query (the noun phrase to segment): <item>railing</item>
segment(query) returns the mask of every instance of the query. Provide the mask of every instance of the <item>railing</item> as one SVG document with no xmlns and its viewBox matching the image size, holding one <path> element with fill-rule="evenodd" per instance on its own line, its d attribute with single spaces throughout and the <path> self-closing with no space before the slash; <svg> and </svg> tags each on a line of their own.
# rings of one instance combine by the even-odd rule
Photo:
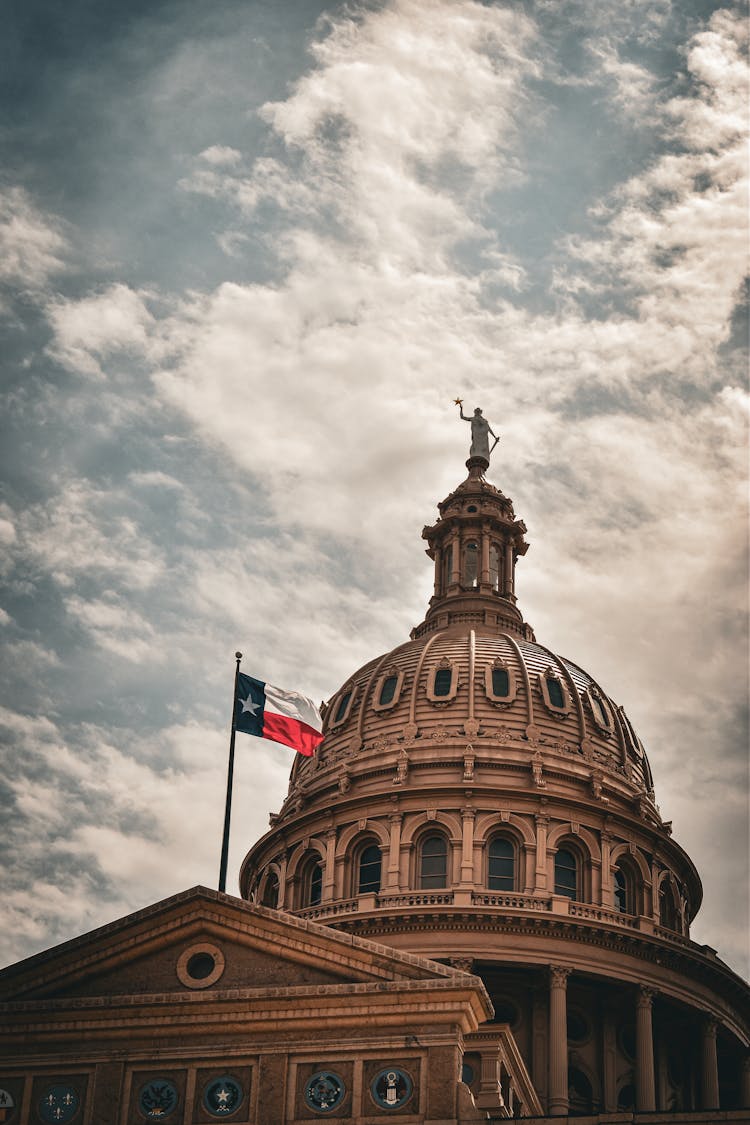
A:
<svg viewBox="0 0 750 1125">
<path fill-rule="evenodd" d="M 377 900 L 377 908 L 388 908 L 408 906 L 435 906 L 452 905 L 454 900 L 453 891 L 446 891 L 426 892 L 422 891 L 403 894 L 387 895 L 378 895 Z"/>
<path fill-rule="evenodd" d="M 471 891 L 470 907 L 487 907 L 502 911 L 527 911 L 553 913 L 560 919 L 566 918 L 588 920 L 619 928 L 653 933 L 656 937 L 687 946 L 692 944 L 689 938 L 658 925 L 651 926 L 650 920 L 644 927 L 641 918 L 591 904 L 580 903 L 550 895 L 545 897 L 484 891 Z M 312 921 L 323 921 L 340 916 L 380 910 L 450 907 L 456 905 L 465 909 L 463 902 L 456 903 L 453 890 L 436 890 L 360 896 L 294 911 L 297 916 Z"/>
<path fill-rule="evenodd" d="M 639 920 L 636 916 L 624 914 L 622 912 L 596 906 L 582 904 L 570 901 L 568 908 L 569 916 L 604 922 L 634 929 L 639 929 Z"/>
<path fill-rule="evenodd" d="M 489 892 L 472 892 L 472 905 L 498 907 L 512 910 L 521 909 L 528 909 L 538 911 L 549 911 L 551 907 L 549 898 L 543 899 L 536 897 L 511 894 L 500 894 Z"/>
<path fill-rule="evenodd" d="M 299 917 L 313 921 L 341 914 L 356 913 L 360 907 L 357 899 L 350 899 L 306 908 L 294 912 Z"/>
</svg>

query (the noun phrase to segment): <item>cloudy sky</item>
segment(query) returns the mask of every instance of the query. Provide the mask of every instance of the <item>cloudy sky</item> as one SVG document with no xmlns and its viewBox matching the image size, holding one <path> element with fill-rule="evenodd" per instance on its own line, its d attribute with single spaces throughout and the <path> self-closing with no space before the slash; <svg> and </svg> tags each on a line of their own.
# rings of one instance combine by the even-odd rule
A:
<svg viewBox="0 0 750 1125">
<path fill-rule="evenodd" d="M 432 581 L 419 533 L 444 495 L 463 478 L 468 429 L 455 418 L 454 396 L 481 407 L 501 438 L 490 473 L 527 523 L 532 548 L 519 567 L 520 604 L 541 642 L 586 667 L 629 712 L 650 754 L 661 812 L 702 872 L 706 900 L 692 934 L 746 973 L 748 815 L 745 467 L 747 410 L 743 273 L 746 263 L 745 62 L 741 6 L 692 0 L 375 0 L 342 4 L 310 0 L 119 0 L 106 4 L 11 0 L 3 35 L 0 212 L 3 496 L 0 502 L 4 881 L 0 962 L 7 963 L 196 883 L 217 884 L 234 649 L 243 650 L 247 672 L 326 699 L 355 667 L 400 642 L 423 616 Z M 266 742 L 240 739 L 229 881 L 286 793 L 290 753 Z"/>
</svg>

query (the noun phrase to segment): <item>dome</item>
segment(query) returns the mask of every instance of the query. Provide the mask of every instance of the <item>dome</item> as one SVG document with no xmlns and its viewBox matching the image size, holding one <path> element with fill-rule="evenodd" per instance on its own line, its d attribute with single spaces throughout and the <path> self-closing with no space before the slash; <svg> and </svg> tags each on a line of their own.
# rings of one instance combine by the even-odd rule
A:
<svg viewBox="0 0 750 1125">
<path fill-rule="evenodd" d="M 700 877 L 657 809 L 647 755 L 622 706 L 587 671 L 539 643 L 516 602 L 515 568 L 528 549 L 525 524 L 516 517 L 511 500 L 485 478 L 488 457 L 469 456 L 467 477 L 438 506 L 439 518 L 421 532 L 434 568 L 434 590 L 424 619 L 404 642 L 355 671 L 324 705 L 324 740 L 314 757 L 295 759 L 287 798 L 245 860 L 239 878 L 244 897 L 479 974 L 527 1072 L 528 1087 L 549 1114 L 628 1110 L 694 1105 L 696 1094 L 687 1070 L 668 1060 L 701 1056 L 706 1105 L 721 1079 L 732 1103 L 748 1039 L 747 988 L 711 951 L 690 941 L 690 926 L 703 898 Z M 469 1071 L 495 1073 L 498 1032 L 488 1029 L 466 1045 Z M 476 1079 L 471 1087 L 480 1104 L 497 1107 L 497 1092 Z"/>
<path fill-rule="evenodd" d="M 651 773 L 644 750 L 624 711 L 586 671 L 534 641 L 525 640 L 482 621 L 451 624 L 420 635 L 364 666 L 346 681 L 326 706 L 324 720 L 325 740 L 316 760 L 299 761 L 294 787 L 310 784 L 332 767 L 357 769 L 373 762 L 383 765 L 385 751 L 405 749 L 416 767 L 422 758 L 422 745 L 429 761 L 432 743 L 454 748 L 460 757 L 468 751 L 495 768 L 531 773 L 539 787 L 546 773 L 567 776 L 571 785 L 582 785 L 588 794 L 637 804 L 644 817 L 658 823 Z"/>
</svg>

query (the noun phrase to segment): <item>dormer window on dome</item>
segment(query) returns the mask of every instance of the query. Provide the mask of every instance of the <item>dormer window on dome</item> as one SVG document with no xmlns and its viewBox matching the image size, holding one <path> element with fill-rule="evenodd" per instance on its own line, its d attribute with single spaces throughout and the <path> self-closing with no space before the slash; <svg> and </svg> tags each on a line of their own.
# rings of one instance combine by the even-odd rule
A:
<svg viewBox="0 0 750 1125">
<path fill-rule="evenodd" d="M 444 657 L 434 669 L 432 673 L 428 678 L 426 686 L 426 695 L 433 703 L 446 703 L 455 698 L 458 687 L 458 668 L 455 662 Z"/>
<path fill-rule="evenodd" d="M 377 711 L 389 710 L 397 705 L 400 696 L 404 677 L 404 671 L 393 665 L 384 671 L 376 682 L 372 705 L 373 709 Z"/>
<path fill-rule="evenodd" d="M 586 692 L 586 696 L 595 723 L 605 735 L 611 734 L 614 728 L 613 720 L 608 706 L 604 699 L 601 695 L 595 688 L 589 687 Z"/>
<path fill-rule="evenodd" d="M 345 722 L 348 717 L 351 708 L 353 696 L 353 690 L 347 687 L 339 696 L 333 707 L 333 717 L 330 725 L 333 729 Z"/>
<path fill-rule="evenodd" d="M 566 716 L 570 710 L 570 698 L 566 687 L 560 676 L 553 668 L 549 667 L 539 678 L 540 688 L 545 705 L 549 711 L 562 717 Z"/>
<path fill-rule="evenodd" d="M 516 680 L 514 671 L 508 663 L 502 657 L 497 657 L 491 665 L 487 665 L 485 672 L 485 687 L 487 698 L 494 703 L 510 704 L 516 698 Z"/>
</svg>

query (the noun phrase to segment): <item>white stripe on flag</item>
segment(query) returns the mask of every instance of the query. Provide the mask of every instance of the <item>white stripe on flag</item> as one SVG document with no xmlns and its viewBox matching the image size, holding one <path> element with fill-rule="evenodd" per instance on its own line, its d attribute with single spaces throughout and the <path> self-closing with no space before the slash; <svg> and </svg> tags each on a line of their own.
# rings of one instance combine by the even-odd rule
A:
<svg viewBox="0 0 750 1125">
<path fill-rule="evenodd" d="M 322 720 L 319 712 L 312 700 L 296 691 L 287 691 L 265 683 L 266 709 L 302 722 L 318 731 L 322 731 Z"/>
</svg>

